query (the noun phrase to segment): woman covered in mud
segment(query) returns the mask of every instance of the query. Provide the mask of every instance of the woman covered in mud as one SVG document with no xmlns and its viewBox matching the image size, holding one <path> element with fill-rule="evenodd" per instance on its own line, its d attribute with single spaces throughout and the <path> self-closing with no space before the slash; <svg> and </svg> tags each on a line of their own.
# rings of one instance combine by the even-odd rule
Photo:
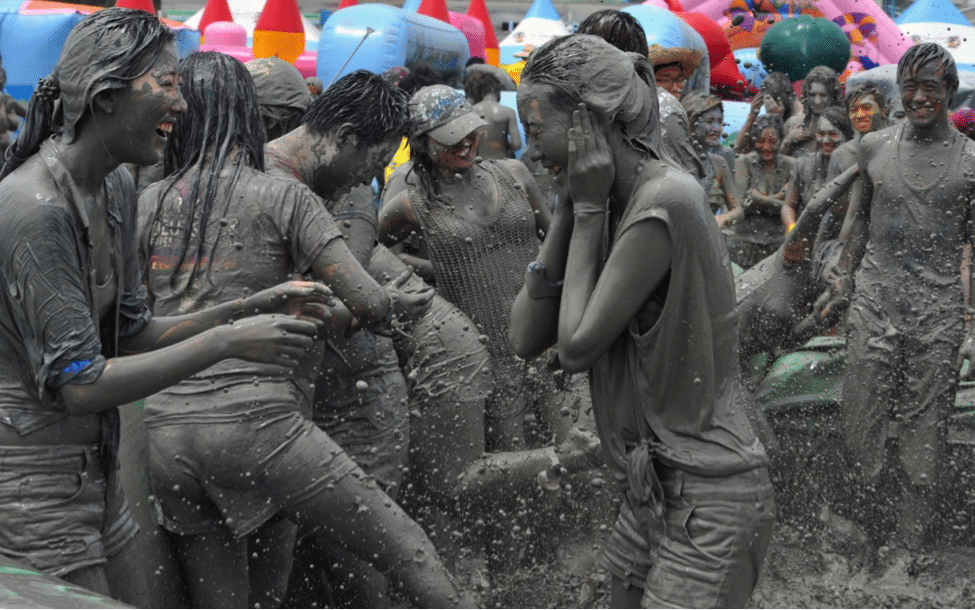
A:
<svg viewBox="0 0 975 610">
<path fill-rule="evenodd" d="M 54 71 L 42 81 L 31 100 L 24 131 L 10 152 L 0 176 L 0 224 L 6 239 L 0 240 L 0 274 L 7 289 L 0 298 L 0 534 L 0 552 L 80 585 L 137 604 L 145 603 L 145 575 L 134 544 L 135 526 L 117 480 L 118 412 L 116 408 L 156 392 L 229 357 L 290 369 L 312 345 L 318 324 L 288 316 L 257 316 L 228 325 L 235 312 L 287 312 L 287 296 L 318 301 L 299 308 L 324 320 L 326 289 L 319 284 L 297 283 L 259 292 L 234 303 L 220 303 L 192 315 L 154 319 L 145 303 L 136 254 L 136 197 L 132 180 L 121 163 L 156 164 L 173 125 L 187 107 L 180 94 L 173 34 L 155 17 L 142 11 L 108 8 L 83 19 L 70 33 Z"/>
<path fill-rule="evenodd" d="M 792 181 L 781 214 L 781 220 L 786 227 L 794 226 L 806 205 L 826 183 L 831 159 L 834 152 L 843 144 L 851 139 L 855 132 L 845 109 L 832 106 L 825 109 L 813 124 L 817 149 L 798 158 L 796 164 L 796 173 Z"/>
<path fill-rule="evenodd" d="M 217 365 L 147 400 L 146 423 L 149 430 L 152 485 L 165 528 L 172 533 L 195 607 L 240 607 L 248 603 L 248 558 L 264 551 L 256 542 L 283 516 L 308 531 L 319 529 L 332 541 L 393 574 L 416 603 L 433 608 L 472 604 L 456 589 L 424 532 L 310 419 L 310 403 L 321 350 L 311 350 L 295 370 L 234 360 Z M 433 291 L 410 294 L 398 290 L 398 280 L 383 288 L 357 263 L 322 204 L 305 185 L 264 174 L 264 136 L 256 90 L 244 66 L 219 52 L 193 54 L 180 68 L 190 112 L 176 126 L 165 157 L 168 178 L 141 195 L 141 240 L 148 266 L 146 280 L 157 311 L 176 314 L 205 308 L 212 300 L 241 297 L 296 272 L 326 281 L 361 325 L 377 328 L 388 323 L 394 305 L 401 316 L 426 306 Z M 332 331 L 348 331 L 351 321 L 343 306 L 335 304 Z"/>
<path fill-rule="evenodd" d="M 711 210 L 720 228 L 726 226 L 743 217 L 738 189 L 731 168 L 723 157 L 714 153 L 706 152 L 703 160 L 706 170 L 705 178 L 702 183 L 706 187 Z M 685 96 L 681 102 L 688 116 L 693 141 L 703 151 L 708 151 L 720 146 L 720 140 L 724 122 L 724 114 L 721 100 L 713 95 L 696 92 L 692 92 Z"/>
<path fill-rule="evenodd" d="M 518 95 L 519 113 L 531 138 L 529 153 L 544 166 L 566 171 L 570 198 L 558 209 L 537 261 L 530 264 L 512 312 L 511 340 L 517 354 L 531 358 L 556 341 L 562 368 L 571 372 L 589 370 L 594 412 L 605 455 L 626 496 L 605 552 L 604 564 L 613 576 L 611 604 L 615 607 L 743 607 L 757 581 L 774 520 L 774 504 L 766 467 L 767 457 L 744 414 L 745 395 L 738 374 L 735 298 L 729 261 L 702 187 L 661 157 L 657 102 L 652 67 L 643 56 L 622 53 L 598 38 L 578 35 L 557 39 L 537 49 L 526 65 Z"/>
<path fill-rule="evenodd" d="M 411 102 L 417 127 L 410 138 L 412 173 L 406 179 L 412 186 L 384 204 L 379 220 L 379 240 L 389 248 L 414 235 L 421 237 L 428 251 L 438 292 L 471 318 L 485 336 L 494 376 L 494 391 L 486 412 L 487 447 L 491 451 L 506 451 L 524 448 L 522 424 L 532 398 L 525 364 L 516 359 L 506 340 L 510 307 L 521 285 L 520 271 L 537 254 L 539 237 L 547 229 L 550 216 L 533 177 L 523 164 L 514 160 L 477 162 L 479 134 L 485 123 L 460 93 L 442 84 L 418 90 Z"/>
</svg>

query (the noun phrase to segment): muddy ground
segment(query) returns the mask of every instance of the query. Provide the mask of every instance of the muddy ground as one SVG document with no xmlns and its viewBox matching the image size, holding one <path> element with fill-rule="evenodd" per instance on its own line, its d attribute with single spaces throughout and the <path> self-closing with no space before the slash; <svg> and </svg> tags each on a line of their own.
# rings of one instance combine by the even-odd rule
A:
<svg viewBox="0 0 975 610">
<path fill-rule="evenodd" d="M 822 470 L 807 470 L 807 476 L 790 477 L 787 483 L 779 479 L 778 489 L 789 490 L 789 497 L 781 497 L 779 518 L 760 582 L 750 601 L 749 608 L 816 608 L 849 607 L 910 608 L 975 607 L 975 541 L 967 530 L 972 513 L 967 506 L 935 530 L 935 540 L 922 552 L 910 553 L 896 547 L 896 543 L 869 542 L 868 536 L 851 521 L 829 510 L 817 488 Z M 563 495 L 562 501 L 569 527 L 565 539 L 540 552 L 520 569 L 497 575 L 483 598 L 486 607 L 509 608 L 537 608 L 608 607 L 609 575 L 594 565 L 599 549 L 615 516 L 615 492 L 605 487 L 603 478 L 592 472 L 587 480 L 577 481 L 575 489 Z"/>
</svg>

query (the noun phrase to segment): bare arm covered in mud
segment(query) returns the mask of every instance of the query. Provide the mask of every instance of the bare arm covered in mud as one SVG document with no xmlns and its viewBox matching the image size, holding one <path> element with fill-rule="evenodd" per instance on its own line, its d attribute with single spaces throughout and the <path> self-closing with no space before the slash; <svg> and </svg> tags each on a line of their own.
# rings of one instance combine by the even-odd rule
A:
<svg viewBox="0 0 975 610">
<path fill-rule="evenodd" d="M 606 204 L 615 173 L 613 156 L 603 127 L 590 117 L 590 112 L 581 105 L 573 114 L 573 127 L 568 134 L 569 188 L 573 200 L 574 222 L 566 265 L 564 291 L 558 320 L 558 346 L 560 362 L 566 372 L 581 372 L 589 369 L 603 354 L 637 314 L 667 275 L 671 267 L 671 239 L 665 224 L 657 219 L 639 222 L 617 237 L 605 266 L 600 269 Z M 679 186 L 664 182 L 665 178 L 652 189 L 655 198 L 677 197 L 684 201 L 686 193 Z"/>
<path fill-rule="evenodd" d="M 60 388 L 59 394 L 67 410 L 74 416 L 90 415 L 123 404 L 127 404 L 160 391 L 227 358 L 233 358 L 288 367 L 296 366 L 313 343 L 318 327 L 315 323 L 283 316 L 270 316 L 262 315 L 243 320 L 233 325 L 224 325 L 211 328 L 188 339 L 148 353 L 109 359 L 100 375 L 93 383 L 79 384 L 68 383 Z"/>
<path fill-rule="evenodd" d="M 859 166 L 852 166 L 818 191 L 797 221 L 793 230 L 787 237 L 783 246 L 784 256 L 784 262 L 788 267 L 809 260 L 814 243 L 815 236 L 823 216 L 850 188 L 859 174 Z"/>
<path fill-rule="evenodd" d="M 741 204 L 741 195 L 730 167 L 725 159 L 719 155 L 712 154 L 711 157 L 715 170 L 716 177 L 723 192 L 727 211 L 717 216 L 716 221 L 720 227 L 725 227 L 741 220 L 744 216 L 744 211 Z"/>
</svg>

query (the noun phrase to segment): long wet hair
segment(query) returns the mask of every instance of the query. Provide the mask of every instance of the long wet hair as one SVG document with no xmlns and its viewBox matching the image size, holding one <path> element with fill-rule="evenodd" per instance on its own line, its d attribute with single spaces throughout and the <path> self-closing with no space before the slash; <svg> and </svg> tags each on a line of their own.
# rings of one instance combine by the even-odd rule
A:
<svg viewBox="0 0 975 610">
<path fill-rule="evenodd" d="M 191 192 L 182 199 L 181 217 L 185 222 L 180 238 L 178 259 L 171 269 L 170 287 L 177 295 L 193 284 L 199 265 L 190 265 L 190 273 L 183 287 L 176 286 L 176 273 L 187 259 L 199 261 L 206 258 L 211 264 L 222 226 L 217 223 L 210 253 L 203 253 L 221 182 L 220 172 L 230 163 L 233 167 L 233 174 L 226 192 L 232 190 L 245 166 L 264 172 L 265 166 L 263 149 L 266 138 L 254 82 L 243 64 L 234 58 L 213 51 L 193 54 L 181 63 L 180 70 L 182 81 L 181 90 L 189 108 L 176 122 L 164 154 L 164 173 L 168 178 L 159 195 L 151 226 L 156 224 L 166 196 L 184 176 L 194 175 Z M 209 265 L 206 278 L 211 281 Z"/>
<path fill-rule="evenodd" d="M 54 133 L 62 133 L 62 140 L 69 143 L 75 139 L 78 126 L 93 107 L 96 97 L 124 88 L 150 70 L 163 48 L 174 41 L 174 35 L 157 17 L 144 11 L 122 8 L 107 8 L 87 16 L 72 29 L 63 47 L 57 63 L 50 75 L 42 79 L 30 100 L 22 131 L 15 144 L 8 149 L 6 160 L 0 173 L 1 180 L 39 150 L 41 144 Z"/>
<path fill-rule="evenodd" d="M 779 101 L 783 106 L 782 122 L 786 122 L 793 115 L 796 96 L 791 82 L 786 74 L 778 72 L 772 72 L 761 82 L 760 89 L 763 95 L 767 95 Z"/>
<path fill-rule="evenodd" d="M 410 129 L 411 122 L 408 104 L 409 100 L 408 94 L 381 75 L 364 70 L 358 70 L 343 77 L 331 85 L 311 103 L 302 121 L 308 130 L 315 135 L 324 135 L 346 123 L 351 124 L 361 146 L 370 146 L 386 141 L 393 137 L 406 135 Z"/>
<path fill-rule="evenodd" d="M 699 92 L 690 92 L 681 99 L 681 103 L 688 117 L 688 124 L 692 133 L 699 117 L 717 107 L 723 113 L 724 111 L 721 99 L 713 95 Z"/>
<path fill-rule="evenodd" d="M 931 64 L 942 73 L 947 95 L 946 103 L 950 104 L 953 97 L 959 87 L 959 80 L 955 61 L 951 54 L 943 47 L 935 43 L 923 43 L 909 48 L 900 59 L 897 65 L 897 83 L 900 88 L 905 74 L 914 74 L 924 65 Z"/>
<path fill-rule="evenodd" d="M 801 101 L 804 113 L 803 122 L 806 127 L 810 126 L 813 116 L 810 98 L 812 85 L 817 83 L 825 86 L 829 100 L 829 107 L 843 107 L 842 89 L 835 71 L 827 66 L 817 66 L 810 71 L 803 82 L 801 93 Z"/>
</svg>

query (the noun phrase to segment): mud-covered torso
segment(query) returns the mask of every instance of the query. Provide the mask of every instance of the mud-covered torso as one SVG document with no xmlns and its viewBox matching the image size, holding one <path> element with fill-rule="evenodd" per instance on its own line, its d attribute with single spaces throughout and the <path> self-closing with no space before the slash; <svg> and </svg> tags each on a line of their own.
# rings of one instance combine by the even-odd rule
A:
<svg viewBox="0 0 975 610">
<path fill-rule="evenodd" d="M 868 161 L 867 170 L 873 185 L 867 248 L 856 279 L 857 290 L 861 297 L 876 299 L 878 307 L 882 302 L 889 318 L 907 323 L 920 317 L 923 311 L 926 315 L 955 314 L 962 305 L 962 289 L 960 269 L 963 245 L 968 239 L 973 187 L 972 175 L 975 168 L 975 147 L 962 135 L 952 131 L 950 142 L 938 143 L 930 155 L 921 150 L 909 153 L 904 149 L 903 137 L 904 127 L 899 127 Z"/>
</svg>

